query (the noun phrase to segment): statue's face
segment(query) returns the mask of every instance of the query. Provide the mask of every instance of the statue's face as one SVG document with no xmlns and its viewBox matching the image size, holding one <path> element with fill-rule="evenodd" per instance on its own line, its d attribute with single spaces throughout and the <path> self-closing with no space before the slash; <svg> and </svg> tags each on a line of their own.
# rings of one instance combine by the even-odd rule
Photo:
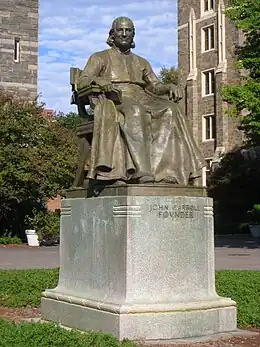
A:
<svg viewBox="0 0 260 347">
<path fill-rule="evenodd" d="M 130 48 L 134 37 L 134 29 L 132 23 L 128 21 L 118 21 L 115 26 L 113 34 L 114 38 L 114 44 L 119 48 L 122 50 L 125 50 Z"/>
</svg>

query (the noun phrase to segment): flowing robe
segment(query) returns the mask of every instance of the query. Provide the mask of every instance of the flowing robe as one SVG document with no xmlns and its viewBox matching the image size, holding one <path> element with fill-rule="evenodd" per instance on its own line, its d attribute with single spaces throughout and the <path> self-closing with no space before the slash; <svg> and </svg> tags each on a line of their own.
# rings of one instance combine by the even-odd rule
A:
<svg viewBox="0 0 260 347">
<path fill-rule="evenodd" d="M 108 180 L 126 180 L 136 179 L 146 176 L 153 176 L 155 182 L 166 180 L 170 177 L 175 179 L 177 183 L 187 185 L 190 178 L 200 176 L 204 161 L 191 133 L 187 120 L 183 116 L 175 103 L 159 96 L 162 85 L 146 60 L 130 52 L 124 54 L 113 48 L 92 54 L 79 78 L 78 89 L 97 81 L 112 83 L 114 87 L 122 90 L 122 104 L 115 106 L 111 100 L 100 100 L 94 108 L 94 129 L 90 160 L 87 164 L 88 172 L 88 178 Z"/>
</svg>

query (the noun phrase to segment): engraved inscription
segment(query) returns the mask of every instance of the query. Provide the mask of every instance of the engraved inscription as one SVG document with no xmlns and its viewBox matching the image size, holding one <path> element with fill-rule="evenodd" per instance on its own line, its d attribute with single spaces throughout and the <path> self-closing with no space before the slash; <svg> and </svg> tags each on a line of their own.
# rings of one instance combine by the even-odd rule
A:
<svg viewBox="0 0 260 347">
<path fill-rule="evenodd" d="M 179 204 L 181 205 L 176 204 L 172 205 L 164 204 L 151 204 L 153 205 L 149 205 L 149 207 L 148 211 L 151 213 L 155 214 L 158 218 L 165 219 L 191 219 L 195 217 L 195 213 L 200 211 L 200 209 L 198 206 L 190 204 Z"/>
</svg>

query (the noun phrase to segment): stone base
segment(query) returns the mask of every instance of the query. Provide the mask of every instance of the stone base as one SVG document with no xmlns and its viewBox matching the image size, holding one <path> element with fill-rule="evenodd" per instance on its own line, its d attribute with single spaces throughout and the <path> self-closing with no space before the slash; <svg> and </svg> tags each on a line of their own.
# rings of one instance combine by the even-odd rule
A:
<svg viewBox="0 0 260 347">
<path fill-rule="evenodd" d="M 163 340 L 203 336 L 234 331 L 236 328 L 236 309 L 233 301 L 222 299 L 208 302 L 172 305 L 165 305 L 163 310 L 156 306 L 152 311 L 152 307 L 147 307 L 147 312 L 145 312 L 145 304 L 142 308 L 124 307 L 125 313 L 112 313 L 113 307 L 110 312 L 101 308 L 93 308 L 58 300 L 46 298 L 42 298 L 42 319 L 52 321 L 68 327 L 78 329 L 84 331 L 98 330 L 110 333 L 120 340 L 126 338 L 132 340 Z M 66 298 L 72 301 L 73 303 L 73 298 Z M 50 292 L 46 296 L 52 296 Z"/>
<path fill-rule="evenodd" d="M 185 186 L 163 183 L 157 183 L 135 184 L 121 184 L 118 182 L 114 185 L 100 185 L 98 191 L 98 197 L 113 196 L 188 196 L 207 197 L 207 191 L 205 187 L 197 186 Z M 66 191 L 66 196 L 68 199 L 77 198 L 90 198 L 94 196 L 90 190 L 86 188 L 71 188 Z"/>
<path fill-rule="evenodd" d="M 72 198 L 62 200 L 60 244 L 60 276 L 57 288 L 44 291 L 42 301 L 42 319 L 80 330 L 104 331 L 112 334 L 121 340 L 125 338 L 133 340 L 167 340 L 209 335 L 236 330 L 236 305 L 234 301 L 219 297 L 215 290 L 213 218 L 212 199 L 204 196 L 196 196 L 200 190 L 184 188 L 172 189 L 173 196 L 160 194 L 166 187 L 157 187 L 157 195 L 150 195 L 152 187 L 140 187 L 123 188 L 114 196 L 102 196 L 95 198 Z"/>
<path fill-rule="evenodd" d="M 190 337 L 178 339 L 164 340 L 147 340 L 142 343 L 143 347 L 147 346 L 151 347 L 151 345 L 155 345 L 157 347 L 161 345 L 170 347 L 178 345 L 193 346 L 196 344 L 202 343 L 210 346 L 211 345 L 213 346 L 216 341 L 218 347 L 221 339 L 221 346 L 227 346 L 228 340 L 234 337 L 245 338 L 251 338 L 260 335 L 256 332 L 249 331 L 237 329 L 230 332 L 219 333 L 196 337 Z"/>
</svg>

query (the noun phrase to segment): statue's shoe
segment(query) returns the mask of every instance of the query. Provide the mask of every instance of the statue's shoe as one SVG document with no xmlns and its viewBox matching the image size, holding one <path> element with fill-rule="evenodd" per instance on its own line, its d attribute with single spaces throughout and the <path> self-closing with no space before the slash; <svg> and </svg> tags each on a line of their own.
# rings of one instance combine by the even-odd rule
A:
<svg viewBox="0 0 260 347">
<path fill-rule="evenodd" d="M 127 182 L 124 180 L 117 180 L 113 181 L 110 185 L 109 183 L 109 186 L 118 186 L 127 185 Z"/>
<path fill-rule="evenodd" d="M 175 184 L 179 184 L 176 178 L 171 176 L 166 176 L 165 178 L 160 181 L 160 182 L 165 183 Z"/>
<path fill-rule="evenodd" d="M 139 183 L 151 183 L 155 181 L 155 180 L 153 176 L 143 176 L 139 178 Z"/>
</svg>

